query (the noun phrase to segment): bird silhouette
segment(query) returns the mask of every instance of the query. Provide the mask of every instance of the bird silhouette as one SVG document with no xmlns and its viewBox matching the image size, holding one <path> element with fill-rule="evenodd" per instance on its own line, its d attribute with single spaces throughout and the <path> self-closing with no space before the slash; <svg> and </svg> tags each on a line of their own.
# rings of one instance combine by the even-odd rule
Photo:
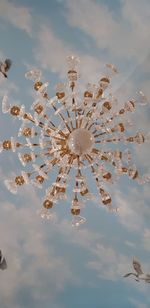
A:
<svg viewBox="0 0 150 308">
<path fill-rule="evenodd" d="M 1 270 L 5 270 L 7 267 L 7 263 L 5 257 L 4 258 L 0 249 L 0 268 Z"/>
<path fill-rule="evenodd" d="M 9 59 L 7 59 L 3 62 L 0 61 L 0 71 L 3 75 L 6 79 L 7 77 L 7 73 L 10 68 L 12 64 L 12 61 Z"/>
<path fill-rule="evenodd" d="M 133 264 L 132 262 L 133 266 L 133 267 L 135 271 L 135 273 L 131 272 L 128 273 L 124 275 L 124 278 L 129 277 L 131 275 L 135 276 L 137 278 L 134 280 L 139 281 L 140 279 L 140 277 L 139 276 L 143 274 L 143 273 L 140 262 L 136 259 L 134 257 L 133 260 Z"/>
</svg>

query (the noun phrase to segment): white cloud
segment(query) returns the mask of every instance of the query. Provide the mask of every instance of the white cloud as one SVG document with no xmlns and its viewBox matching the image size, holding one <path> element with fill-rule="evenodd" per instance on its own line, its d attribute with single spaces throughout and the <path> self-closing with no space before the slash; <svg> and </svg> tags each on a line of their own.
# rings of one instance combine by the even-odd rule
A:
<svg viewBox="0 0 150 308">
<path fill-rule="evenodd" d="M 88 262 L 88 267 L 97 271 L 98 276 L 105 279 L 112 280 L 114 281 L 119 279 L 120 280 L 126 272 L 128 267 L 129 261 L 130 263 L 129 258 L 120 253 L 114 248 L 110 247 L 106 247 L 106 246 L 101 244 L 97 244 L 97 245 L 93 250 L 93 255 L 96 259 L 96 260 Z"/>
<path fill-rule="evenodd" d="M 128 58 L 133 56 L 137 57 L 141 56 L 142 58 L 146 54 L 150 47 L 149 38 L 150 19 L 149 8 L 149 2 L 145 0 L 141 2 L 140 0 L 128 1 L 122 1 L 122 7 L 119 13 L 117 9 L 117 16 L 109 10 L 107 6 L 103 4 L 99 4 L 95 1 L 87 0 L 78 0 L 77 4 L 74 1 L 66 0 L 65 3 L 67 10 L 65 15 L 69 25 L 73 26 L 78 28 L 91 37 L 99 48 L 106 49 L 111 53 L 112 53 L 116 56 L 120 57 L 124 56 Z"/>
<path fill-rule="evenodd" d="M 118 218 L 119 222 L 123 225 L 130 231 L 138 232 L 143 229 L 145 223 L 146 223 L 145 219 L 150 216 L 149 206 L 148 205 L 144 197 L 144 194 L 137 188 L 133 188 L 131 185 L 127 195 L 118 191 L 115 195 L 115 202 L 120 209 L 118 213 Z"/>
<path fill-rule="evenodd" d="M 65 67 L 64 60 L 71 52 L 72 54 L 72 50 L 70 46 L 66 46 L 64 42 L 61 39 L 54 35 L 53 31 L 48 26 L 44 25 L 42 25 L 39 30 L 37 37 L 38 41 L 37 40 L 38 45 L 35 51 L 35 55 L 38 62 L 39 61 L 41 66 L 45 69 L 49 69 L 53 72 L 60 73 L 64 72 Z"/>
<path fill-rule="evenodd" d="M 148 251 L 150 251 L 150 229 L 146 228 L 144 229 L 143 238 L 143 244 L 144 248 Z"/>
<path fill-rule="evenodd" d="M 65 76 L 67 71 L 67 66 L 66 57 L 73 54 L 80 57 L 81 62 L 79 66 L 80 71 L 81 75 L 81 79 L 83 78 L 85 82 L 92 82 L 96 81 L 99 76 L 101 72 L 102 62 L 95 58 L 87 54 L 83 54 L 75 49 L 70 45 L 66 43 L 60 38 L 57 37 L 52 30 L 48 25 L 42 25 L 39 30 L 37 36 L 37 45 L 34 50 L 34 54 L 36 59 L 40 66 L 44 69 L 50 70 L 51 72 L 60 74 L 61 78 Z"/>
<path fill-rule="evenodd" d="M 139 308 L 148 308 L 147 304 L 143 303 L 142 302 L 137 300 L 133 298 L 128 299 L 130 300 L 130 303 L 134 306 L 132 307 Z"/>
<path fill-rule="evenodd" d="M 35 303 L 36 301 L 48 299 L 54 299 L 56 295 L 59 291 L 64 289 L 65 285 L 70 281 L 74 283 L 76 279 L 76 275 L 72 271 L 69 264 L 67 262 L 63 257 L 56 254 L 54 246 L 49 247 L 47 243 L 49 236 L 46 234 L 53 234 L 55 227 L 51 225 L 48 225 L 49 233 L 46 233 L 46 226 L 36 214 L 36 207 L 38 207 L 39 201 L 35 193 L 27 187 L 24 193 L 19 195 L 20 201 L 20 206 L 16 206 L 12 203 L 6 202 L 1 204 L 0 229 L 0 248 L 5 256 L 8 264 L 7 270 L 1 272 L 0 287 L 0 306 L 3 307 L 8 306 L 15 307 L 15 301 L 17 301 L 18 294 L 28 287 L 31 291 L 32 296 L 31 300 Z"/>
<path fill-rule="evenodd" d="M 15 4 L 7 0 L 1 0 L 0 3 L 0 17 L 5 21 L 6 21 L 19 29 L 26 31 L 29 35 L 31 35 L 32 29 L 32 17 L 30 12 L 28 8 L 24 6 L 19 5 L 15 5 Z"/>
</svg>

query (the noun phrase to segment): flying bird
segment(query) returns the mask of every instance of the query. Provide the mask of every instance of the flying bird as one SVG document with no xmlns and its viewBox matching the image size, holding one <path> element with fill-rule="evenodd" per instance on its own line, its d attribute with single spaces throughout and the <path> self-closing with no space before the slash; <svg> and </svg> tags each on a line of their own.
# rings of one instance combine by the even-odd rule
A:
<svg viewBox="0 0 150 308">
<path fill-rule="evenodd" d="M 0 268 L 1 270 L 5 270 L 7 267 L 7 263 L 5 257 L 4 258 L 0 249 Z"/>
<path fill-rule="evenodd" d="M 145 277 L 141 277 L 138 279 L 145 281 L 146 283 L 150 283 L 150 274 L 146 274 Z"/>
<path fill-rule="evenodd" d="M 0 71 L 3 75 L 6 79 L 7 77 L 7 73 L 10 68 L 12 64 L 12 61 L 9 59 L 7 59 L 3 62 L 0 61 Z"/>
<path fill-rule="evenodd" d="M 131 275 L 135 276 L 137 279 L 134 280 L 139 281 L 140 277 L 139 276 L 143 274 L 143 273 L 140 262 L 134 258 L 133 257 L 133 261 L 132 265 L 133 263 L 133 267 L 135 271 L 135 273 L 131 272 L 128 273 L 124 275 L 124 278 L 129 277 Z"/>
</svg>

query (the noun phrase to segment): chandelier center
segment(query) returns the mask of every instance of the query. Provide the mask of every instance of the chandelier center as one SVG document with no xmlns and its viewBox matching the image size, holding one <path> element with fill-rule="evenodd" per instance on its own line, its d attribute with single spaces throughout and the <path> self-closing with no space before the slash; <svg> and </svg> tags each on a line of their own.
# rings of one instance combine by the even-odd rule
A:
<svg viewBox="0 0 150 308">
<path fill-rule="evenodd" d="M 78 128 L 74 130 L 73 130 L 70 135 L 68 139 L 68 145 L 71 152 L 77 155 L 86 154 L 90 153 L 94 145 L 94 137 L 92 133 L 87 129 L 82 128 Z"/>
</svg>

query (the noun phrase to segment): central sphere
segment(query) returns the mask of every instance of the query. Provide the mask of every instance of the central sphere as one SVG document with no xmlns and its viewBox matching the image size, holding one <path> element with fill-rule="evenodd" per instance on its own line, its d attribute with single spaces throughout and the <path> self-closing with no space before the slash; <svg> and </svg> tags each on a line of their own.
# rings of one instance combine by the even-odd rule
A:
<svg viewBox="0 0 150 308">
<path fill-rule="evenodd" d="M 93 147 L 94 143 L 94 137 L 92 133 L 88 130 L 83 128 L 78 128 L 71 132 L 71 133 L 68 139 L 68 145 L 71 152 L 78 155 L 90 153 Z"/>
</svg>

